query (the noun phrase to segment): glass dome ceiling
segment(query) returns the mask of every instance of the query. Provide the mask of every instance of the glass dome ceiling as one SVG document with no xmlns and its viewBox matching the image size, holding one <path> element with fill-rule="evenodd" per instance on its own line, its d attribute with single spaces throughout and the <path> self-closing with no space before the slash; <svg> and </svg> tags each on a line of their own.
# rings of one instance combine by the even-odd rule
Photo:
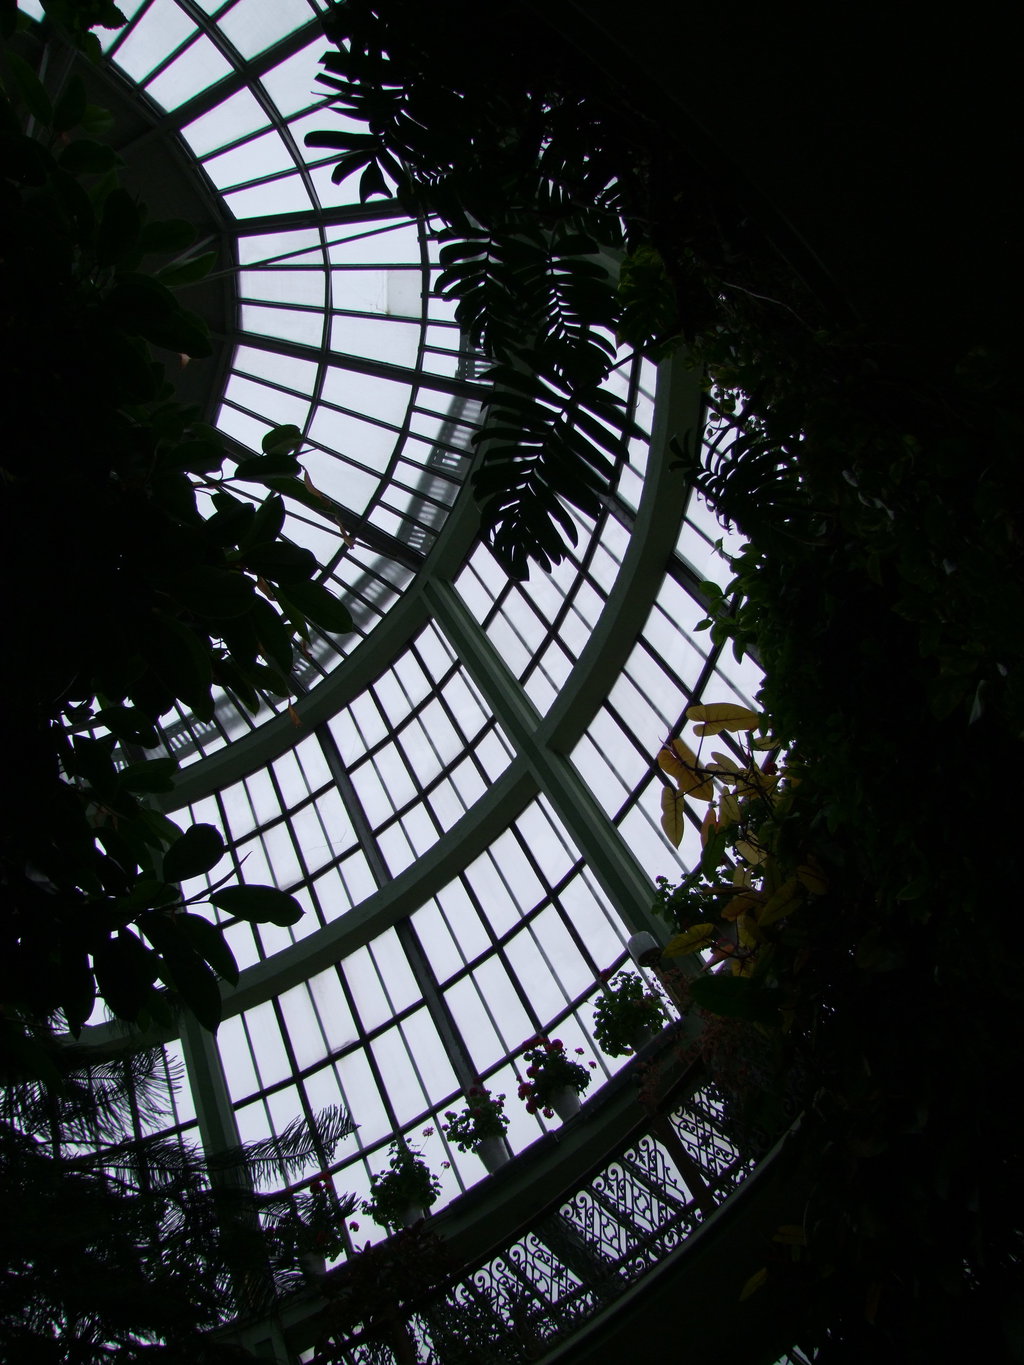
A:
<svg viewBox="0 0 1024 1365">
<path fill-rule="evenodd" d="M 328 164 L 304 150 L 304 135 L 325 123 L 314 79 L 326 44 L 308 0 L 127 0 L 128 26 L 105 40 L 110 60 L 151 106 L 150 139 L 178 142 L 215 198 L 226 258 L 237 267 L 233 319 L 221 339 L 226 377 L 211 417 L 244 457 L 280 422 L 304 431 L 303 467 L 333 504 L 330 517 L 293 509 L 286 532 L 316 552 L 325 581 L 353 610 L 355 639 L 322 638 L 300 668 L 294 708 L 241 716 L 226 698 L 209 726 L 183 714 L 165 719 L 165 741 L 186 767 L 167 808 L 181 824 L 207 820 L 223 829 L 229 852 L 209 877 L 273 883 L 297 896 L 307 912 L 293 928 L 227 922 L 227 935 L 243 973 L 215 1041 L 190 1025 L 165 1051 L 186 1064 L 169 1132 L 215 1145 L 267 1137 L 304 1115 L 341 1102 L 358 1125 L 331 1162 L 338 1188 L 364 1196 L 394 1134 L 436 1131 L 420 1141 L 450 1200 L 480 1176 L 476 1161 L 445 1145 L 436 1120 L 477 1077 L 509 1097 L 511 1147 L 521 1151 L 546 1125 L 516 1104 L 516 1055 L 529 1035 L 549 1030 L 595 1059 L 598 1082 L 618 1067 L 592 1044 L 592 1001 L 601 971 L 625 962 L 629 934 L 650 927 L 654 877 L 679 873 L 701 847 L 695 820 L 677 853 L 661 836 L 657 748 L 698 700 L 749 702 L 759 680 L 753 664 L 721 655 L 695 627 L 704 615 L 699 582 L 728 577 L 713 516 L 681 487 L 668 440 L 689 429 L 708 439 L 699 376 L 625 355 L 612 378 L 646 437 L 634 439 L 598 520 L 576 517 L 580 543 L 550 575 L 510 581 L 477 536 L 472 501 L 460 496 L 483 389 L 446 303 L 431 292 L 438 247 L 429 229 L 379 202 L 361 206 L 352 179 L 333 186 Z"/>
</svg>

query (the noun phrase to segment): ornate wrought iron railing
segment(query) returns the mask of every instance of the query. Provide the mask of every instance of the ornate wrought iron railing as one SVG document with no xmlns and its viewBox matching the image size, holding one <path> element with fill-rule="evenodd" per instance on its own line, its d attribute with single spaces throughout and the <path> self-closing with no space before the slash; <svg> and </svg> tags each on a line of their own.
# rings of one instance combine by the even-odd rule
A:
<svg viewBox="0 0 1024 1365">
<path fill-rule="evenodd" d="M 363 1254 L 380 1256 L 380 1295 L 354 1303 L 344 1267 L 323 1288 L 329 1307 L 319 1317 L 320 1341 L 303 1359 L 341 1365 L 505 1365 L 540 1358 L 629 1290 L 683 1243 L 742 1182 L 756 1162 L 748 1155 L 741 1155 L 726 1133 L 721 1099 L 712 1086 L 704 1084 L 670 1106 L 648 1115 L 647 1123 L 555 1201 L 537 1210 L 527 1228 L 458 1269 L 445 1268 L 445 1243 L 424 1226 L 391 1239 L 391 1252 L 376 1249 Z M 394 1296 L 389 1300 L 384 1279 L 392 1273 Z M 410 1275 L 403 1283 L 402 1256 Z"/>
</svg>

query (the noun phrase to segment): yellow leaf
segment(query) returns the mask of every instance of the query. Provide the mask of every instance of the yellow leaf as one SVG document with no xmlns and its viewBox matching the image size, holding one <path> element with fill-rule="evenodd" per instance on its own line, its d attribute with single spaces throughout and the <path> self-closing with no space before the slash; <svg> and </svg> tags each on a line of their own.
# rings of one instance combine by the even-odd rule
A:
<svg viewBox="0 0 1024 1365">
<path fill-rule="evenodd" d="M 745 840 L 740 840 L 735 846 L 738 853 L 752 866 L 756 866 L 764 862 L 768 855 L 766 850 Z"/>
<path fill-rule="evenodd" d="M 685 777 L 679 778 L 679 789 L 681 793 L 699 801 L 712 801 L 715 791 L 713 778 L 702 774 L 687 767 Z"/>
<path fill-rule="evenodd" d="M 705 847 L 711 834 L 711 832 L 717 828 L 717 821 L 715 809 L 712 803 L 708 809 L 704 817 L 701 827 L 701 841 L 702 847 Z"/>
<path fill-rule="evenodd" d="M 730 755 L 717 751 L 712 751 L 712 758 L 720 770 L 735 774 L 742 771 L 737 763 Z"/>
<path fill-rule="evenodd" d="M 755 739 L 751 741 L 751 748 L 758 750 L 769 750 L 778 747 L 778 742 L 774 737 L 768 736 Z"/>
<path fill-rule="evenodd" d="M 717 933 L 717 929 L 714 924 L 705 922 L 693 926 L 681 934 L 672 938 L 663 950 L 664 955 L 671 957 L 688 955 L 711 946 Z"/>
<path fill-rule="evenodd" d="M 822 895 L 827 889 L 828 884 L 819 863 L 812 856 L 806 864 L 798 866 L 796 872 L 796 877 L 809 893 L 816 895 Z"/>
<path fill-rule="evenodd" d="M 697 768 L 697 758 L 683 741 L 676 739 L 661 749 L 658 755 L 658 764 L 664 772 L 676 780 L 681 794 L 691 796 L 696 800 L 712 800 L 714 796 L 714 779 L 705 772 Z"/>
<path fill-rule="evenodd" d="M 734 793 L 724 793 L 719 804 L 721 825 L 726 825 L 738 823 L 740 818 L 740 810 L 738 800 Z"/>
<path fill-rule="evenodd" d="M 681 842 L 684 830 L 684 820 L 685 804 L 682 795 L 666 785 L 662 790 L 661 802 L 662 806 L 661 826 L 669 841 L 677 848 Z"/>
<path fill-rule="evenodd" d="M 752 889 L 741 893 L 731 899 L 721 912 L 722 918 L 728 921 L 735 921 L 742 915 L 756 908 L 763 901 L 763 893 Z"/>
<path fill-rule="evenodd" d="M 802 1225 L 780 1225 L 772 1241 L 786 1245 L 807 1246 L 807 1241 L 806 1233 Z"/>
<path fill-rule="evenodd" d="M 704 722 L 696 727 L 695 733 L 700 736 L 717 734 L 724 730 L 729 731 L 738 731 L 755 729 L 760 725 L 762 717 L 751 709 L 730 703 L 720 703 L 690 707 L 686 710 L 688 720 Z"/>
<path fill-rule="evenodd" d="M 749 1278 L 744 1285 L 739 1296 L 739 1300 L 743 1301 L 759 1290 L 766 1282 L 768 1278 L 768 1271 L 766 1267 L 762 1267 Z"/>
<path fill-rule="evenodd" d="M 737 920 L 740 946 L 749 948 L 757 946 L 760 939 L 756 932 L 756 921 L 750 913 L 743 913 Z"/>
<path fill-rule="evenodd" d="M 738 865 L 733 871 L 732 880 L 733 885 L 740 887 L 750 887 L 752 884 L 752 870 L 748 867 L 743 867 Z"/>
<path fill-rule="evenodd" d="M 663 746 L 658 755 L 658 764 L 668 775 L 678 779 L 683 776 L 686 771 L 696 769 L 698 762 L 696 754 L 680 739 L 676 738 Z"/>
<path fill-rule="evenodd" d="M 783 883 L 759 913 L 758 922 L 761 927 L 766 927 L 798 909 L 803 899 L 803 891 L 795 876 L 790 876 Z"/>
</svg>

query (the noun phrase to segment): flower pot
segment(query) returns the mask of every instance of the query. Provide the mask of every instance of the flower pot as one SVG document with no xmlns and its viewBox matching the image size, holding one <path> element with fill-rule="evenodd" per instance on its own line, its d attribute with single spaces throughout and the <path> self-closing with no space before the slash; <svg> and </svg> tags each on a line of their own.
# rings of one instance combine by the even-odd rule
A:
<svg viewBox="0 0 1024 1365">
<path fill-rule="evenodd" d="M 490 1137 L 480 1141 L 474 1149 L 475 1155 L 481 1160 L 488 1172 L 492 1173 L 508 1162 L 510 1158 L 506 1144 L 503 1138 L 497 1137 Z"/>
<path fill-rule="evenodd" d="M 399 1216 L 399 1220 L 402 1226 L 407 1228 L 412 1226 L 426 1217 L 427 1211 L 421 1205 L 413 1204 L 409 1204 L 402 1212 Z"/>
<path fill-rule="evenodd" d="M 655 1025 L 645 1025 L 635 1029 L 629 1040 L 634 1053 L 637 1053 L 661 1031 L 660 1021 Z"/>
<path fill-rule="evenodd" d="M 326 1275 L 326 1262 L 324 1256 L 314 1251 L 301 1252 L 298 1258 L 299 1267 L 304 1277 L 309 1281 L 313 1282 Z"/>
<path fill-rule="evenodd" d="M 547 1103 L 546 1107 L 553 1109 L 560 1119 L 565 1122 L 580 1111 L 580 1101 L 579 1094 L 570 1087 L 566 1087 L 551 1096 Z"/>
</svg>

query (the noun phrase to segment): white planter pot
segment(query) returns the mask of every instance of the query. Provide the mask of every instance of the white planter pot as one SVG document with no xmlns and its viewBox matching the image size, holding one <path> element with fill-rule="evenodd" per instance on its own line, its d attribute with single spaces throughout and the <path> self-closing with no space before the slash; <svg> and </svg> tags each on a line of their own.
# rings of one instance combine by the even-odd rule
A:
<svg viewBox="0 0 1024 1365">
<path fill-rule="evenodd" d="M 546 1107 L 553 1109 L 560 1119 L 565 1122 L 580 1111 L 580 1100 L 579 1095 L 572 1087 L 567 1087 L 551 1096 Z"/>
<path fill-rule="evenodd" d="M 492 1173 L 508 1162 L 510 1157 L 504 1138 L 492 1137 L 483 1139 L 474 1149 L 475 1155 L 481 1160 L 488 1172 Z"/>
<path fill-rule="evenodd" d="M 660 1030 L 660 1025 L 646 1026 L 636 1030 L 630 1039 L 630 1045 L 632 1046 L 634 1054 L 640 1051 Z"/>
<path fill-rule="evenodd" d="M 408 1228 L 426 1217 L 426 1211 L 422 1206 L 413 1204 L 405 1209 L 400 1216 L 400 1221 L 403 1226 Z"/>
<path fill-rule="evenodd" d="M 314 1282 L 326 1274 L 326 1262 L 323 1256 L 316 1252 L 309 1251 L 299 1254 L 298 1260 L 299 1268 L 306 1279 Z"/>
</svg>

